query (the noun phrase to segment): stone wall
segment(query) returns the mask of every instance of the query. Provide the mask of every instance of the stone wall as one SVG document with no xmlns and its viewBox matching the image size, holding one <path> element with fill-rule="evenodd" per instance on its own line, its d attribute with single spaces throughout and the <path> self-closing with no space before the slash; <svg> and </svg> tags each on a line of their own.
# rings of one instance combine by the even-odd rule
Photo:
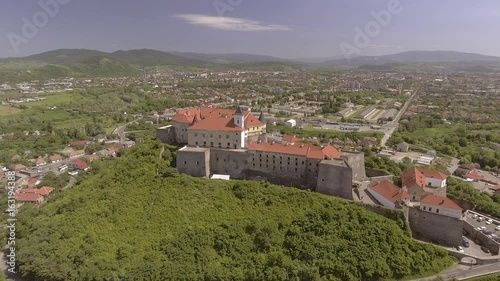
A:
<svg viewBox="0 0 500 281">
<path fill-rule="evenodd" d="M 364 153 L 362 152 L 353 152 L 345 151 L 347 152 L 342 152 L 342 156 L 346 161 L 347 159 L 347 164 L 351 167 L 353 174 L 352 179 L 355 181 L 362 181 L 366 180 L 367 176 L 366 174 L 365 167 Z"/>
<path fill-rule="evenodd" d="M 445 246 L 457 246 L 463 244 L 462 238 L 463 222 L 462 220 L 437 214 L 422 211 L 417 208 L 409 208 L 408 212 L 410 227 L 415 238 L 425 240 Z"/>
<path fill-rule="evenodd" d="M 474 226 L 465 221 L 464 220 L 463 229 L 467 232 L 467 236 L 471 239 L 474 240 L 478 240 L 482 246 L 484 246 L 488 248 L 492 254 L 497 255 L 499 254 L 500 246 L 500 244 L 494 241 L 489 238 L 483 233 L 474 229 Z"/>
<path fill-rule="evenodd" d="M 185 147 L 177 151 L 176 158 L 176 166 L 179 172 L 182 173 L 197 177 L 210 177 L 210 149 L 206 148 L 195 148 Z"/>
<path fill-rule="evenodd" d="M 245 179 L 245 171 L 248 167 L 251 160 L 251 155 L 244 150 L 240 149 L 237 150 L 233 149 L 211 149 L 210 158 L 211 174 L 219 174 L 230 175 L 231 178 L 240 179 Z"/>
<path fill-rule="evenodd" d="M 175 130 L 173 126 L 171 125 L 168 126 L 157 128 L 156 136 L 157 138 L 158 139 L 164 143 L 171 144 L 175 143 L 176 142 L 175 137 Z"/>
<path fill-rule="evenodd" d="M 353 200 L 352 183 L 352 169 L 348 166 L 347 166 L 343 160 L 322 160 L 319 166 L 319 170 L 316 191 L 323 194 L 332 195 L 351 200 Z"/>
</svg>

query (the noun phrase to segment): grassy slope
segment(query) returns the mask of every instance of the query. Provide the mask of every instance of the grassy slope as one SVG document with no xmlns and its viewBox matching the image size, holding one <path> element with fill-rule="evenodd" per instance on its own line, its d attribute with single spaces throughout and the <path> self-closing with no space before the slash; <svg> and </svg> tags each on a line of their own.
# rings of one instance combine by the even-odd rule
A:
<svg viewBox="0 0 500 281">
<path fill-rule="evenodd" d="M 109 277 L 123 277 L 128 280 L 316 280 L 323 278 L 330 280 L 362 280 L 399 279 L 405 276 L 425 274 L 440 270 L 449 265 L 451 260 L 443 250 L 413 241 L 397 222 L 382 217 L 344 200 L 304 191 L 255 182 L 235 181 L 213 181 L 177 175 L 165 161 L 158 160 L 160 145 L 148 143 L 134 148 L 131 153 L 117 161 L 103 163 L 94 167 L 95 175 L 89 176 L 78 185 L 39 209 L 27 208 L 19 217 L 18 259 L 21 273 L 47 280 L 79 279 L 100 280 Z M 167 150 L 163 156 L 170 158 Z"/>
</svg>

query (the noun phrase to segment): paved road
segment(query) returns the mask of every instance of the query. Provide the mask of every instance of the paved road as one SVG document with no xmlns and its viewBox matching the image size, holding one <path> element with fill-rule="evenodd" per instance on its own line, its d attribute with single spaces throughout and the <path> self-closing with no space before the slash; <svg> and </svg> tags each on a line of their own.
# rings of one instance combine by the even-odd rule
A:
<svg viewBox="0 0 500 281">
<path fill-rule="evenodd" d="M 500 263 L 496 263 L 494 264 L 478 266 L 468 266 L 458 265 L 451 269 L 446 271 L 441 274 L 434 276 L 426 278 L 412 280 L 415 281 L 428 281 L 435 280 L 435 278 L 440 277 L 446 280 L 450 279 L 455 278 L 459 280 L 465 280 L 474 277 L 482 276 L 500 272 Z"/>
<path fill-rule="evenodd" d="M 125 130 L 127 126 L 128 125 L 139 120 L 139 118 L 128 123 L 118 127 L 119 128 L 115 129 L 113 133 L 118 134 L 118 135 L 120 139 L 120 143 L 125 143 L 127 141 L 126 134 Z"/>
<path fill-rule="evenodd" d="M 381 141 L 381 146 L 384 147 L 387 141 L 391 136 L 397 128 L 399 126 L 399 122 L 402 116 L 406 111 L 409 106 L 417 94 L 420 88 L 420 85 L 418 85 L 414 92 L 410 97 L 403 107 L 398 113 L 392 122 L 388 123 L 384 128 L 384 134 L 385 134 Z"/>
</svg>

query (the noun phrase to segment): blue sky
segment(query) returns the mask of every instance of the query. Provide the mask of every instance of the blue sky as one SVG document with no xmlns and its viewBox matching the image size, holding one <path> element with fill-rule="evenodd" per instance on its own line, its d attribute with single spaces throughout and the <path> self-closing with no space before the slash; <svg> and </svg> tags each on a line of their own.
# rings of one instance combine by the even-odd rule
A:
<svg viewBox="0 0 500 281">
<path fill-rule="evenodd" d="M 0 0 L 0 57 L 23 56 L 60 48 L 83 48 L 107 51 L 147 48 L 169 51 L 177 51 L 211 53 L 249 53 L 271 55 L 287 58 L 310 57 L 327 57 L 343 55 L 339 44 L 345 43 L 355 47 L 359 55 L 380 55 L 412 50 L 452 50 L 500 56 L 500 1 L 472 0 L 320 0 L 22 0 Z M 373 36 L 369 36 L 369 44 L 360 48 L 354 42 L 356 26 L 362 31 L 369 22 L 374 20 L 372 13 L 387 9 L 391 1 L 399 1 L 400 13 L 392 14 L 389 23 Z M 23 35 L 23 17 L 33 24 L 33 16 L 44 12 L 38 2 L 60 1 L 59 11 L 44 24 L 29 38 Z"/>
</svg>

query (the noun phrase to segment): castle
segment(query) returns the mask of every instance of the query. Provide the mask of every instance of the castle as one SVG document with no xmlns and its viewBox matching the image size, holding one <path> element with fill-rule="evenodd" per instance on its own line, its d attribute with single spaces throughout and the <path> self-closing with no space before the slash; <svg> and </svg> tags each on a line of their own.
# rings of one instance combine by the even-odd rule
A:
<svg viewBox="0 0 500 281">
<path fill-rule="evenodd" d="M 172 119 L 172 125 L 157 129 L 157 138 L 166 143 L 178 143 L 187 145 L 178 150 L 176 161 L 179 172 L 199 177 L 209 177 L 215 174 L 229 175 L 233 179 L 264 180 L 272 183 L 312 190 L 320 193 L 332 195 L 352 200 L 352 180 L 360 181 L 366 178 L 363 153 L 355 152 L 341 152 L 331 145 L 317 146 L 304 143 L 295 137 L 287 136 L 280 138 L 269 136 L 266 132 L 266 121 L 263 113 L 257 118 L 247 109 L 239 107 L 235 110 L 221 109 L 205 107 L 184 109 L 178 110 L 176 115 Z"/>
</svg>

